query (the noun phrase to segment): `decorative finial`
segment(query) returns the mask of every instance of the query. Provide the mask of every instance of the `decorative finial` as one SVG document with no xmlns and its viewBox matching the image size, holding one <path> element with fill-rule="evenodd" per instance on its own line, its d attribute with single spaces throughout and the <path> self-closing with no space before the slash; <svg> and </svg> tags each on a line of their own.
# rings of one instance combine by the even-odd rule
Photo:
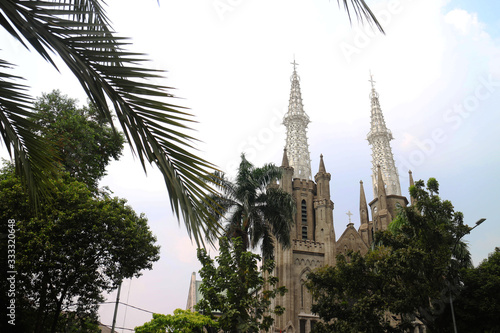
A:
<svg viewBox="0 0 500 333">
<path fill-rule="evenodd" d="M 296 70 L 296 66 L 300 64 L 296 63 L 295 59 L 295 55 L 294 54 L 294 59 L 292 63 L 290 64 L 293 64 L 294 70 L 295 72 Z"/>
<path fill-rule="evenodd" d="M 349 223 L 353 223 L 351 221 L 351 216 L 354 214 L 350 212 L 350 210 L 345 214 L 348 215 L 349 219 Z"/>
<path fill-rule="evenodd" d="M 373 90 L 375 90 L 374 83 L 377 82 L 373 80 L 373 76 L 371 72 L 371 70 L 369 71 L 370 73 L 370 78 L 369 82 L 371 83 L 372 89 Z"/>
</svg>

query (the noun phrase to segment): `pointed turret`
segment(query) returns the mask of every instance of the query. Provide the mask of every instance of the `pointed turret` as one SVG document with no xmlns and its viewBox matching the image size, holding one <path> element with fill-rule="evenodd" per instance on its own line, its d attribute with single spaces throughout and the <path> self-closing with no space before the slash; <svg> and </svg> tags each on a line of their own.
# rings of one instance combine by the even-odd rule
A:
<svg viewBox="0 0 500 333">
<path fill-rule="evenodd" d="M 368 245 L 372 243 L 373 235 L 372 236 L 371 224 L 369 220 L 368 210 L 368 206 L 363 185 L 363 181 L 360 180 L 360 203 L 359 207 L 360 219 L 360 223 L 359 232 L 363 241 Z"/>
<path fill-rule="evenodd" d="M 412 174 L 412 172 L 413 171 L 409 170 L 409 183 L 410 187 L 414 186 L 414 182 Z M 410 198 L 411 206 L 414 206 L 416 202 L 415 198 L 410 194 Z"/>
<path fill-rule="evenodd" d="M 316 195 L 314 198 L 315 220 L 315 240 L 319 242 L 325 243 L 328 254 L 328 262 L 332 263 L 334 259 L 334 252 L 335 248 L 334 244 L 335 240 L 335 234 L 333 226 L 333 210 L 334 206 L 330 196 L 330 186 L 331 174 L 326 171 L 325 165 L 323 159 L 323 155 L 320 155 L 319 169 L 314 178 L 316 183 Z"/>
<path fill-rule="evenodd" d="M 310 180 L 312 177 L 310 162 L 310 156 L 307 139 L 307 127 L 310 120 L 303 108 L 299 79 L 296 70 L 296 64 L 295 59 L 293 63 L 294 69 L 291 78 L 291 88 L 288 111 L 284 117 L 283 122 L 286 128 L 287 133 L 286 140 L 286 147 L 290 166 L 294 168 L 294 178 Z"/>
<path fill-rule="evenodd" d="M 382 171 L 380 165 L 377 166 L 378 171 L 377 178 L 377 196 L 379 203 L 378 209 L 381 210 L 387 209 L 387 195 L 384 182 L 383 177 Z"/>
<path fill-rule="evenodd" d="M 367 136 L 369 143 L 372 147 L 372 177 L 374 194 L 376 197 L 378 192 L 377 189 L 378 184 L 377 177 L 377 166 L 380 165 L 382 170 L 383 177 L 382 177 L 386 186 L 386 195 L 401 195 L 401 191 L 398 173 L 395 164 L 390 144 L 390 141 L 394 139 L 391 132 L 386 126 L 382 111 L 380 106 L 378 93 L 375 90 L 373 78 L 370 73 L 370 80 L 372 88 L 370 93 L 371 107 L 371 126 L 370 131 Z"/>
<path fill-rule="evenodd" d="M 317 194 L 318 198 L 325 198 L 329 200 L 330 200 L 330 186 L 331 174 L 326 172 L 325 163 L 324 165 L 323 156 L 321 153 L 320 157 L 319 170 L 317 174 L 316 174 L 314 178 L 317 185 Z"/>
<path fill-rule="evenodd" d="M 281 166 L 285 168 L 291 167 L 289 165 L 287 154 L 287 151 L 285 147 L 283 155 L 282 162 Z"/>
<path fill-rule="evenodd" d="M 289 165 L 286 148 L 285 147 L 283 154 L 281 169 L 283 170 L 281 182 L 280 181 L 281 187 L 285 192 L 292 193 L 293 168 Z"/>
<path fill-rule="evenodd" d="M 323 155 L 321 153 L 320 158 L 319 170 L 318 173 L 326 173 L 326 170 L 323 159 Z"/>
<path fill-rule="evenodd" d="M 366 226 L 369 222 L 368 207 L 364 190 L 363 183 L 364 182 L 360 181 L 360 208 L 359 206 L 360 212 L 360 224 L 362 225 L 366 224 Z"/>
<path fill-rule="evenodd" d="M 385 186 L 383 179 L 382 172 L 382 168 L 379 166 L 377 166 L 377 196 L 375 200 L 369 205 L 375 204 L 374 209 L 372 213 L 373 221 L 373 234 L 380 230 L 386 230 L 390 222 L 392 222 L 392 216 L 388 206 L 388 199 Z"/>
</svg>

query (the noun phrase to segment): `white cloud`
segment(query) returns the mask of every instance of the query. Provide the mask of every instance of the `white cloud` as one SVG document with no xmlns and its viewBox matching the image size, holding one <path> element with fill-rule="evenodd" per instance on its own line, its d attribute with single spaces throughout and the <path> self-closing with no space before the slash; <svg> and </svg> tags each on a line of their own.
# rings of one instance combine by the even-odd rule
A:
<svg viewBox="0 0 500 333">
<path fill-rule="evenodd" d="M 479 35 L 485 37 L 488 35 L 484 30 L 485 25 L 478 21 L 477 13 L 470 13 L 465 10 L 461 9 L 453 9 L 444 16 L 445 22 L 451 25 L 457 29 L 461 34 L 466 35 Z"/>
</svg>

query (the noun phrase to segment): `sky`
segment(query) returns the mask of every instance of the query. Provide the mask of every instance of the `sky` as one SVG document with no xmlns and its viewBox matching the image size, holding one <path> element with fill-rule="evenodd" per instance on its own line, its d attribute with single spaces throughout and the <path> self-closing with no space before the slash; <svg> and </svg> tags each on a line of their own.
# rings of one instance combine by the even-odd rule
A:
<svg viewBox="0 0 500 333">
<path fill-rule="evenodd" d="M 352 221 L 359 227 L 359 181 L 363 180 L 368 201 L 373 198 L 371 187 L 371 152 L 366 137 L 370 127 L 369 72 L 373 75 L 387 126 L 395 137 L 391 143 L 404 195 L 408 195 L 408 169 L 416 180 L 434 177 L 440 182 L 441 198 L 450 200 L 471 227 L 480 217 L 488 219 L 465 237 L 476 265 L 500 244 L 500 226 L 497 209 L 500 155 L 500 3 L 489 1 L 400 0 L 368 2 L 386 31 L 385 35 L 355 21 L 350 24 L 346 14 L 335 1 L 317 0 L 228 0 L 192 1 L 172 0 L 148 1 L 108 0 L 108 13 L 118 35 L 132 37 L 131 50 L 147 53 L 151 60 L 150 67 L 167 70 L 166 79 L 156 81 L 174 88 L 175 102 L 190 109 L 197 121 L 192 134 L 202 141 L 197 144 L 197 152 L 229 175 L 234 176 L 242 151 L 256 167 L 268 163 L 280 164 L 285 140 L 285 130 L 281 123 L 288 106 L 293 59 L 297 61 L 305 112 L 310 116 L 308 135 L 313 175 L 318 171 L 320 153 L 324 155 L 325 167 L 332 177 L 331 187 L 336 235 L 340 236 L 349 221 L 347 211 L 353 212 Z M 125 198 L 136 211 L 145 213 L 161 247 L 161 259 L 138 279 L 124 281 L 120 301 L 142 309 L 167 314 L 178 308 L 185 308 L 191 273 L 199 269 L 196 250 L 183 226 L 171 213 L 163 180 L 159 172 L 151 167 L 146 176 L 139 163 L 128 150 L 120 161 L 111 163 L 101 185 L 108 186 L 117 196 Z M 26 77 L 34 96 L 56 89 L 83 102 L 86 97 L 76 81 L 65 68 L 58 73 L 33 52 L 27 52 L 2 31 L 0 37 L 2 57 L 19 65 L 16 74 Z M 116 325 L 131 329 L 151 319 L 152 314 L 120 305 Z M 111 326 L 114 305 L 106 304 L 100 308 L 101 322 Z M 115 301 L 116 292 L 107 296 L 108 301 Z"/>
</svg>

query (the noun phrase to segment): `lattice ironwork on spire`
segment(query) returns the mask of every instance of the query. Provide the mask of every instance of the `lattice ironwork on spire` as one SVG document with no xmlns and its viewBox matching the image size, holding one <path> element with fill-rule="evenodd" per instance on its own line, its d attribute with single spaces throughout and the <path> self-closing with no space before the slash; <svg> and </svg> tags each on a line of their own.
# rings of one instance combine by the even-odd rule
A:
<svg viewBox="0 0 500 333">
<path fill-rule="evenodd" d="M 299 80 L 296 70 L 297 63 L 294 60 L 293 64 L 294 68 L 291 78 L 291 88 L 288 111 L 285 115 L 283 121 L 287 131 L 286 142 L 286 150 L 290 167 L 294 167 L 294 178 L 307 179 L 312 179 L 310 155 L 307 139 L 307 126 L 310 121 L 308 115 L 304 112 L 301 94 Z"/>
<path fill-rule="evenodd" d="M 374 194 L 374 198 L 378 196 L 377 166 L 380 166 L 382 173 L 382 177 L 385 184 L 386 195 L 401 195 L 401 191 L 398 173 L 395 164 L 390 142 L 393 138 L 391 131 L 386 126 L 385 122 L 379 101 L 379 96 L 375 89 L 373 77 L 370 73 L 370 82 L 372 87 L 370 95 L 371 105 L 371 129 L 367 136 L 368 141 L 372 148 L 372 178 Z"/>
</svg>

